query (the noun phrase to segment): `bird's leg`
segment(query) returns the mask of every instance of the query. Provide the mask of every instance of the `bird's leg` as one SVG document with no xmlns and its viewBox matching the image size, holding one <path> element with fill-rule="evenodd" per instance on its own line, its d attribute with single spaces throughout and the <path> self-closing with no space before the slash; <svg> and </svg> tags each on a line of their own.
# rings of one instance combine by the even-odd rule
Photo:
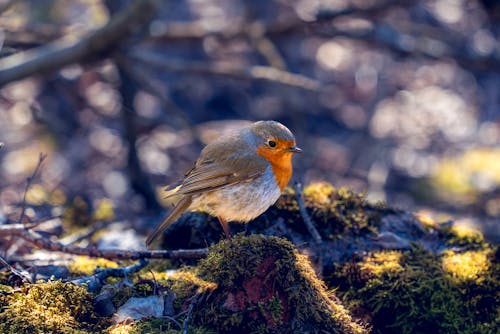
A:
<svg viewBox="0 0 500 334">
<path fill-rule="evenodd" d="M 231 237 L 231 234 L 227 221 L 220 217 L 218 217 L 218 219 L 223 229 L 227 239 Z"/>
</svg>

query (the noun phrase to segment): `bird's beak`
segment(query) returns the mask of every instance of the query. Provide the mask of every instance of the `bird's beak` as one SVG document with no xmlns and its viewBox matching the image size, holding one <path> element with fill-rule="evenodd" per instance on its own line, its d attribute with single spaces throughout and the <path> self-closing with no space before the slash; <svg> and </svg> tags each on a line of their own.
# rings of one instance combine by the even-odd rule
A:
<svg viewBox="0 0 500 334">
<path fill-rule="evenodd" d="M 288 152 L 297 153 L 302 153 L 303 151 L 302 149 L 296 146 L 293 146 L 285 150 Z"/>
</svg>

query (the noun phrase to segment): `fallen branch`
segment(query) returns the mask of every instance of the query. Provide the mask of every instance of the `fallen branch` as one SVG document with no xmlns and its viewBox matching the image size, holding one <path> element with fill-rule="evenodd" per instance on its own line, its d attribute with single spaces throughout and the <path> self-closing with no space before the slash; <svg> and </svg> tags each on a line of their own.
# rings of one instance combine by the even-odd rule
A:
<svg viewBox="0 0 500 334">
<path fill-rule="evenodd" d="M 25 240 L 40 248 L 52 251 L 62 252 L 67 254 L 80 255 L 110 259 L 127 259 L 134 260 L 151 258 L 152 259 L 193 259 L 205 257 L 208 253 L 208 248 L 192 249 L 166 250 L 132 250 L 110 249 L 102 249 L 86 248 L 69 245 L 65 245 L 59 242 L 45 238 L 37 232 L 26 228 L 21 224 L 13 224 L 0 226 L 0 237 L 5 236 L 16 236 Z"/>
<path fill-rule="evenodd" d="M 147 265 L 149 261 L 142 259 L 137 263 L 126 267 L 118 268 L 114 268 L 96 269 L 95 274 L 79 278 L 71 281 L 73 283 L 79 285 L 87 284 L 87 289 L 91 292 L 96 292 L 100 290 L 105 283 L 105 280 L 109 277 L 125 277 L 131 274 L 139 271 Z"/>
<path fill-rule="evenodd" d="M 18 270 L 10 265 L 4 258 L 0 256 L 0 264 L 1 264 L 9 270 L 10 272 L 19 277 L 25 281 L 27 281 L 29 283 L 33 283 L 31 278 L 28 273 Z"/>
<path fill-rule="evenodd" d="M 115 47 L 128 37 L 136 32 L 137 28 L 150 20 L 154 13 L 158 0 L 136 0 L 125 9 L 111 18 L 105 26 L 90 33 L 78 41 L 63 38 L 43 46 L 6 57 L 0 60 L 0 87 L 8 83 L 25 78 L 32 75 L 44 73 L 52 71 L 73 63 L 83 62 L 91 60 L 96 57 L 101 57 L 115 49 Z"/>
<path fill-rule="evenodd" d="M 133 50 L 128 53 L 128 57 L 145 65 L 165 71 L 186 73 L 187 72 L 204 75 L 222 76 L 242 80 L 261 80 L 293 87 L 314 91 L 318 91 L 321 85 L 319 81 L 300 75 L 267 66 L 263 66 L 237 67 L 229 63 L 213 63 L 191 62 L 168 59 L 158 53 L 142 50 Z"/>
</svg>

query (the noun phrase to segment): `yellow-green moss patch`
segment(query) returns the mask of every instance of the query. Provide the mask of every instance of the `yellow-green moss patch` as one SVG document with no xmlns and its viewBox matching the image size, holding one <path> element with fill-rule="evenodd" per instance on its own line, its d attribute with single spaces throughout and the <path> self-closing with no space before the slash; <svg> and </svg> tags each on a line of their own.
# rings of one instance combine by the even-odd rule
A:
<svg viewBox="0 0 500 334">
<path fill-rule="evenodd" d="M 330 281 L 331 287 L 337 287 L 337 292 L 352 309 L 367 314 L 376 332 L 389 333 L 493 333 L 500 325 L 500 296 L 498 292 L 500 285 L 500 265 L 494 249 L 489 248 L 461 253 L 447 251 L 440 255 L 431 253 L 420 248 L 415 248 L 406 252 L 381 252 L 337 266 L 333 272 Z"/>
<path fill-rule="evenodd" d="M 109 260 L 101 258 L 92 258 L 85 256 L 77 256 L 68 266 L 68 268 L 72 274 L 77 275 L 90 275 L 94 274 L 95 270 L 98 268 L 117 268 L 120 266 L 116 262 Z"/>
<path fill-rule="evenodd" d="M 20 292 L 0 298 L 7 300 L 7 305 L 3 307 L 0 313 L 0 332 L 5 333 L 94 333 L 99 330 L 98 324 L 99 320 L 93 312 L 92 295 L 83 287 L 68 283 L 63 283 L 59 281 L 53 282 L 39 283 L 26 286 L 27 292 L 25 293 Z"/>
</svg>

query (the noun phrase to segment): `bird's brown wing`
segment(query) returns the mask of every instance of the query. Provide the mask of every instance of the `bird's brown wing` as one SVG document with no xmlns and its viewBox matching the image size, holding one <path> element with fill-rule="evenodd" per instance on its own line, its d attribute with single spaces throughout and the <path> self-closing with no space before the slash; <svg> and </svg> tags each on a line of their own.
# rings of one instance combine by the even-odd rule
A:
<svg viewBox="0 0 500 334">
<path fill-rule="evenodd" d="M 194 168 L 187 173 L 179 188 L 167 197 L 179 195 L 192 195 L 206 192 L 242 182 L 249 181 L 263 174 L 268 164 L 265 159 L 255 153 L 254 149 L 250 148 L 244 140 L 236 140 L 232 141 L 215 142 L 205 147 L 200 156 Z"/>
<path fill-rule="evenodd" d="M 174 193 L 167 195 L 167 197 L 182 195 L 194 195 L 214 190 L 242 182 L 249 181 L 259 176 L 263 173 L 263 170 L 239 171 L 222 166 L 217 163 L 212 162 L 197 166 L 183 181 L 181 185 Z"/>
</svg>

